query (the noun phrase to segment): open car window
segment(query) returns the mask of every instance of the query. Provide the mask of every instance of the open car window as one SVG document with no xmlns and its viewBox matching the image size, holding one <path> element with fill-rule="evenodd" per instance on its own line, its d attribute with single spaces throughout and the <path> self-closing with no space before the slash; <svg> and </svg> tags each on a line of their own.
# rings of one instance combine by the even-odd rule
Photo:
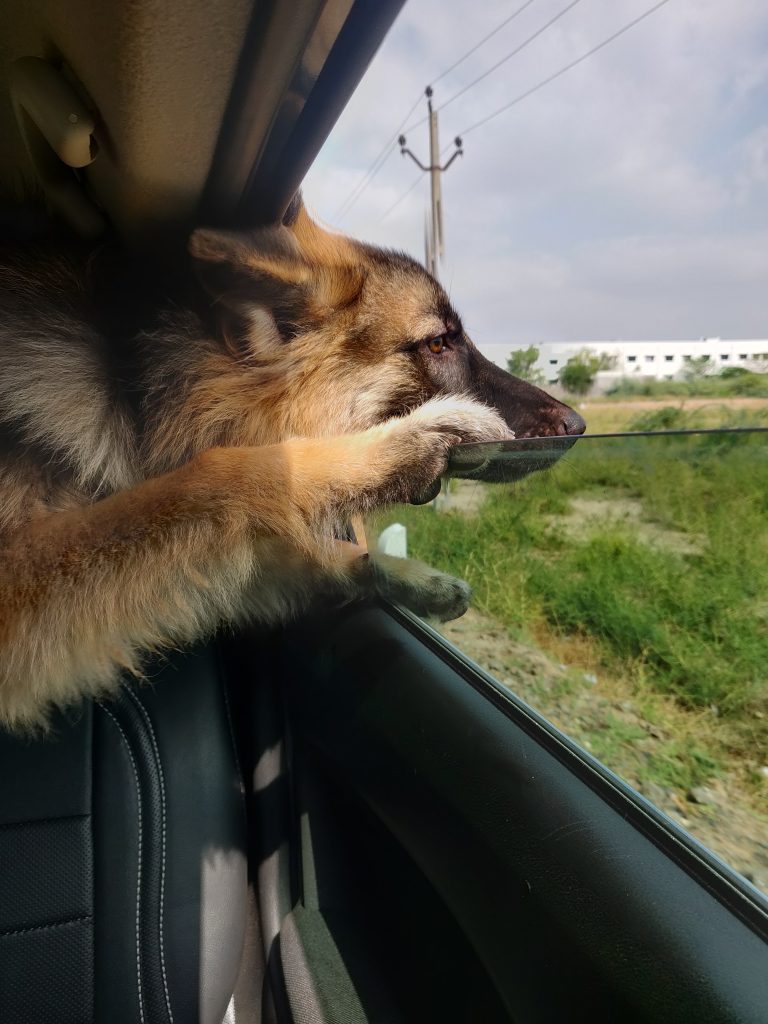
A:
<svg viewBox="0 0 768 1024">
<path fill-rule="evenodd" d="M 495 445 L 467 445 L 456 450 L 452 465 L 459 474 L 485 454 L 507 483 L 485 484 L 466 479 L 452 479 L 432 506 L 400 508 L 373 525 L 381 547 L 416 557 L 468 580 L 475 590 L 474 608 L 463 618 L 439 627 L 448 640 L 618 775 L 764 893 L 768 892 L 768 763 L 768 717 L 766 675 L 768 663 L 768 428 L 589 435 L 579 438 L 522 439 Z"/>
<path fill-rule="evenodd" d="M 472 480 L 478 446 L 454 454 L 452 479 L 432 505 L 398 508 L 368 524 L 368 543 L 422 560 L 471 583 L 475 604 L 466 616 L 438 627 L 444 638 L 630 785 L 760 892 L 768 893 L 768 561 L 768 350 L 753 273 L 752 240 L 737 224 L 762 231 L 766 207 L 745 154 L 766 129 L 750 100 L 761 87 L 741 80 L 739 55 L 763 51 L 755 32 L 764 19 L 740 3 L 726 14 L 622 1 L 607 14 L 577 4 L 546 11 L 527 3 L 506 18 L 477 9 L 467 40 L 464 3 L 445 13 L 438 42 L 423 7 L 407 6 L 306 179 L 307 203 L 344 231 L 407 251 L 437 269 L 482 355 L 576 407 L 588 425 L 584 438 L 518 440 L 490 453 L 499 484 Z M 722 99 L 736 90 L 744 120 L 728 143 L 728 167 L 709 152 L 722 124 Z M 413 164 L 429 162 L 428 124 L 440 132 L 437 234 L 432 228 L 431 176 Z M 434 124 L 422 93 L 427 82 Z"/>
</svg>

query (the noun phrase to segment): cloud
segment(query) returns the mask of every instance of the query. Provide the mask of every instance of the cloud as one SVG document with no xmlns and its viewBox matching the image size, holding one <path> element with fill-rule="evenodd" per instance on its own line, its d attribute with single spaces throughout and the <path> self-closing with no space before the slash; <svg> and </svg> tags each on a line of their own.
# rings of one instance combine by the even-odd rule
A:
<svg viewBox="0 0 768 1024">
<path fill-rule="evenodd" d="M 686 236 L 630 237 L 583 243 L 569 257 L 556 257 L 546 252 L 514 252 L 497 259 L 492 278 L 479 266 L 469 269 L 461 287 L 473 298 L 471 312 L 461 298 L 457 302 L 479 344 L 521 344 L 529 341 L 625 338 L 678 338 L 718 335 L 726 337 L 761 337 L 768 333 L 764 283 L 768 278 L 768 231 L 729 237 Z M 763 330 L 753 331 L 756 322 Z"/>
<path fill-rule="evenodd" d="M 466 138 L 466 154 L 443 178 L 448 254 L 442 277 L 481 345 L 567 338 L 738 336 L 768 336 L 768 303 L 764 301 L 768 231 L 768 57 L 768 10 L 762 0 L 673 0 L 650 18 L 568 74 Z M 322 218 L 331 221 L 430 79 L 510 13 L 509 2 L 410 0 L 307 179 L 305 197 Z M 582 53 L 646 9 L 651 0 L 592 0 L 579 4 L 515 58 L 440 112 L 443 142 Z M 382 217 L 419 174 L 392 146 L 387 161 L 340 225 L 354 235 L 422 255 L 427 176 L 383 221 Z M 539 0 L 435 88 L 436 103 L 442 103 L 555 14 L 563 0 Z M 425 160 L 428 141 L 423 125 L 409 133 L 409 143 Z"/>
</svg>

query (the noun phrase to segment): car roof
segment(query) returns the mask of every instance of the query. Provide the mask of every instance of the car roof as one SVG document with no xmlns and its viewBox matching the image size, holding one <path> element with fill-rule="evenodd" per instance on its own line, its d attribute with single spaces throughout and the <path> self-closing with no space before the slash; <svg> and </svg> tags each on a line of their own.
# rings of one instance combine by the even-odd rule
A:
<svg viewBox="0 0 768 1024">
<path fill-rule="evenodd" d="M 246 0 L 133 0 L 67 0 L 66 4 L 30 5 L 24 0 L 0 0 L 0 57 L 7 82 L 0 92 L 0 135 L 6 144 L 0 162 L 0 201 L 7 205 L 36 189 L 36 175 L 18 129 L 9 85 L 14 60 L 31 56 L 46 59 L 95 112 L 96 159 L 80 173 L 87 188 L 119 231 L 127 237 L 187 231 L 195 223 L 244 225 L 278 220 L 354 89 L 404 0 L 278 0 L 270 5 Z"/>
</svg>

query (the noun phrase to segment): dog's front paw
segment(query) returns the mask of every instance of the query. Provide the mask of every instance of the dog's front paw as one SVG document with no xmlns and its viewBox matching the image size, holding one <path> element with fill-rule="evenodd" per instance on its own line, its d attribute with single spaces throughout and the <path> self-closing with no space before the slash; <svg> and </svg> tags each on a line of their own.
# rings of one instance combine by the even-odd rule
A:
<svg viewBox="0 0 768 1024">
<path fill-rule="evenodd" d="M 435 570 L 416 598 L 417 607 L 409 607 L 414 613 L 426 618 L 435 618 L 442 622 L 452 620 L 463 616 L 470 606 L 472 598 L 472 590 L 465 581 Z"/>
<path fill-rule="evenodd" d="M 430 400 L 403 417 L 387 422 L 384 426 L 386 456 L 392 467 L 388 477 L 386 501 L 423 503 L 438 494 L 440 477 L 445 475 L 450 449 L 463 442 L 508 440 L 515 436 L 499 414 L 486 406 L 471 399 L 454 396 Z"/>
<path fill-rule="evenodd" d="M 513 439 L 515 435 L 497 411 L 473 399 L 459 396 L 448 396 L 433 399 L 416 408 L 403 419 L 402 423 L 410 429 L 435 431 L 452 435 L 458 439 L 456 443 L 501 441 Z"/>
<path fill-rule="evenodd" d="M 373 559 L 377 591 L 382 597 L 404 606 L 419 616 L 447 621 L 460 617 L 467 611 L 471 603 L 472 591 L 466 582 L 414 560 L 378 555 Z"/>
<path fill-rule="evenodd" d="M 382 493 L 383 503 L 410 503 L 423 504 L 436 496 L 440 489 L 440 481 L 447 471 L 449 451 L 461 441 L 458 435 L 437 430 L 423 429 L 410 431 L 400 430 L 387 448 L 387 457 L 391 466 Z"/>
</svg>

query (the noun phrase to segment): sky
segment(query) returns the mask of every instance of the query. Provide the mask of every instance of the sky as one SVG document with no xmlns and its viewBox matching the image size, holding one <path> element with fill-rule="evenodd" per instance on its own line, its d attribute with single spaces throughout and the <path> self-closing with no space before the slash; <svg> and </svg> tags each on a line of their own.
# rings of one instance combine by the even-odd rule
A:
<svg viewBox="0 0 768 1024">
<path fill-rule="evenodd" d="M 464 153 L 443 176 L 446 252 L 439 274 L 471 337 L 497 362 L 507 350 L 544 341 L 768 337 L 768 4 L 763 0 L 673 0 L 592 57 L 488 123 L 470 131 L 466 129 L 596 45 L 652 6 L 654 0 L 581 0 L 522 51 L 453 102 L 446 101 L 552 19 L 570 0 L 536 0 L 450 74 L 434 81 L 450 65 L 524 3 L 517 0 L 408 0 L 304 183 L 305 203 L 321 221 L 369 242 L 405 250 L 423 260 L 428 175 L 386 216 L 387 212 L 420 174 L 392 141 L 390 157 L 342 218 L 338 212 L 425 89 L 433 81 L 443 150 L 457 133 L 464 133 Z M 427 127 L 422 125 L 407 133 L 408 145 L 428 163 Z M 411 122 L 426 114 L 425 101 L 419 102 Z"/>
</svg>

